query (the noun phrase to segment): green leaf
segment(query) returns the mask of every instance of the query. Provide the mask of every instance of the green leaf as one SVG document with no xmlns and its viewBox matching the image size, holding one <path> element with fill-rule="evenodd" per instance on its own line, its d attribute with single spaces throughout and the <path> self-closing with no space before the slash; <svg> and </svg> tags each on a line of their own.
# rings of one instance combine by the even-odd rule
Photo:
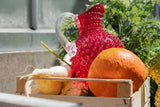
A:
<svg viewBox="0 0 160 107">
<path fill-rule="evenodd" d="M 132 11 L 133 14 L 136 15 L 138 14 L 138 8 L 135 6 L 133 6 L 131 11 Z"/>
<path fill-rule="evenodd" d="M 141 18 L 139 17 L 135 17 L 133 20 L 134 24 L 136 24 L 136 25 L 140 23 Z"/>
</svg>

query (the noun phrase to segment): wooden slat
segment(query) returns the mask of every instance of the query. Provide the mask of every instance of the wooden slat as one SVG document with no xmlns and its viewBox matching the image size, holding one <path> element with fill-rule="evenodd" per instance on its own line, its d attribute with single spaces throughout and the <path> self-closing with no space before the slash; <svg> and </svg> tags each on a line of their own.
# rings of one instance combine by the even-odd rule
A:
<svg viewBox="0 0 160 107">
<path fill-rule="evenodd" d="M 36 79 L 40 79 L 53 80 L 61 80 L 74 81 L 90 81 L 103 82 L 113 82 L 126 83 L 130 84 L 131 80 L 129 79 L 103 79 L 89 78 L 71 78 L 57 77 L 49 77 L 45 78 L 33 78 Z"/>
<path fill-rule="evenodd" d="M 49 77 L 47 78 L 34 78 L 35 80 L 38 79 L 52 80 L 56 80 L 69 81 L 89 81 L 104 82 L 114 82 L 118 83 L 117 90 L 117 97 L 131 97 L 132 93 L 132 81 L 128 79 L 103 79 L 87 78 L 72 78 L 56 77 Z M 17 77 L 17 91 L 15 92 L 20 93 L 24 93 L 24 87 L 26 80 L 26 78 L 24 78 L 20 80 L 20 77 Z"/>
<path fill-rule="evenodd" d="M 131 96 L 133 93 L 132 82 L 127 83 L 119 82 L 117 88 L 117 97 L 131 97 Z"/>
<path fill-rule="evenodd" d="M 17 76 L 17 84 L 16 82 L 17 88 L 16 86 L 17 90 L 16 88 L 16 93 L 24 93 L 25 92 L 24 89 L 25 84 L 27 80 L 25 79 L 27 78 L 24 78 L 20 79 L 21 76 Z"/>
<path fill-rule="evenodd" d="M 84 96 L 72 96 L 56 95 L 52 95 L 36 94 L 30 94 L 31 97 L 35 97 L 49 99 L 57 100 L 61 101 L 65 101 L 69 102 L 78 103 L 85 106 L 98 107 L 131 107 L 131 102 L 130 98 L 125 97 L 121 98 L 105 97 L 90 97 L 86 96 L 88 97 Z"/>
</svg>

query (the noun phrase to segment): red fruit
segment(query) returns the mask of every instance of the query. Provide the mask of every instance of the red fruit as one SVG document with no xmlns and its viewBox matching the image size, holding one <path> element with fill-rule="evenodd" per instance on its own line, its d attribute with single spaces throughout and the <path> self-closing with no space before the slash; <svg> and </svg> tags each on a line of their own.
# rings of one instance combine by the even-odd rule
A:
<svg viewBox="0 0 160 107">
<path fill-rule="evenodd" d="M 84 94 L 87 94 L 87 91 L 86 91 L 88 87 L 87 87 L 82 83 L 78 81 L 69 81 L 65 84 L 64 85 L 64 86 L 61 91 L 61 95 L 77 96 L 80 96 Z"/>
<path fill-rule="evenodd" d="M 77 52 L 75 56 L 71 58 L 71 62 L 72 62 L 71 66 L 73 71 L 76 75 L 76 77 L 83 78 L 87 78 L 88 76 L 88 74 L 89 68 L 92 62 L 99 53 L 103 50 L 109 48 L 115 47 L 122 48 L 124 47 L 118 37 L 114 36 L 114 35 L 109 33 L 104 30 L 102 24 L 101 25 L 102 20 L 101 18 L 105 11 L 103 5 L 99 4 L 95 4 L 95 5 L 85 12 L 76 17 L 76 19 L 75 21 L 79 30 L 79 35 L 80 35 L 76 41 L 75 41 L 77 49 Z M 88 86 L 87 82 L 84 83 Z"/>
</svg>

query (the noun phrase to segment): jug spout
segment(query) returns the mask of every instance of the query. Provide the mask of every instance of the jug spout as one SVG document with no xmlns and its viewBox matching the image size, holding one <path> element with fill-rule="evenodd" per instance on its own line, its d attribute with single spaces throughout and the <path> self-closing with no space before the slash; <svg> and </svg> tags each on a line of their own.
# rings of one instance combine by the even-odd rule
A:
<svg viewBox="0 0 160 107">
<path fill-rule="evenodd" d="M 76 44 L 68 41 L 66 37 L 64 35 L 61 30 L 62 23 L 65 22 L 66 18 L 66 17 L 70 17 L 74 20 L 76 16 L 72 13 L 66 12 L 61 14 L 60 14 L 57 19 L 56 22 L 55 28 L 56 30 L 56 35 L 60 43 L 69 55 L 71 57 L 75 56 L 77 49 L 76 48 Z"/>
</svg>

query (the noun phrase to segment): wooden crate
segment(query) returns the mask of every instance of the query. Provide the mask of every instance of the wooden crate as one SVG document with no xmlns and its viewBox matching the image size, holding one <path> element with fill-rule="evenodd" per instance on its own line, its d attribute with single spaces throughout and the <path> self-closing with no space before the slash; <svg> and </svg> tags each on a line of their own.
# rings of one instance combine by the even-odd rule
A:
<svg viewBox="0 0 160 107">
<path fill-rule="evenodd" d="M 147 78 L 144 83 L 142 87 L 136 92 L 133 95 L 132 90 L 132 82 L 131 80 L 121 79 L 90 79 L 72 78 L 68 78 L 52 77 L 50 78 L 42 78 L 40 79 L 54 80 L 58 80 L 77 81 L 90 81 L 109 82 L 116 82 L 118 83 L 117 88 L 117 97 L 102 97 L 84 96 L 74 96 L 56 95 L 47 95 L 37 92 L 34 91 L 34 89 L 38 87 L 34 87 L 36 86 L 31 87 L 31 91 L 29 95 L 29 96 L 34 97 L 38 97 L 42 98 L 58 100 L 63 101 L 78 103 L 86 106 L 101 107 L 150 107 L 150 78 Z M 20 77 L 17 77 L 17 89 L 16 93 L 21 93 L 19 94 L 25 93 L 24 90 L 26 79 L 21 79 L 20 81 Z"/>
</svg>

